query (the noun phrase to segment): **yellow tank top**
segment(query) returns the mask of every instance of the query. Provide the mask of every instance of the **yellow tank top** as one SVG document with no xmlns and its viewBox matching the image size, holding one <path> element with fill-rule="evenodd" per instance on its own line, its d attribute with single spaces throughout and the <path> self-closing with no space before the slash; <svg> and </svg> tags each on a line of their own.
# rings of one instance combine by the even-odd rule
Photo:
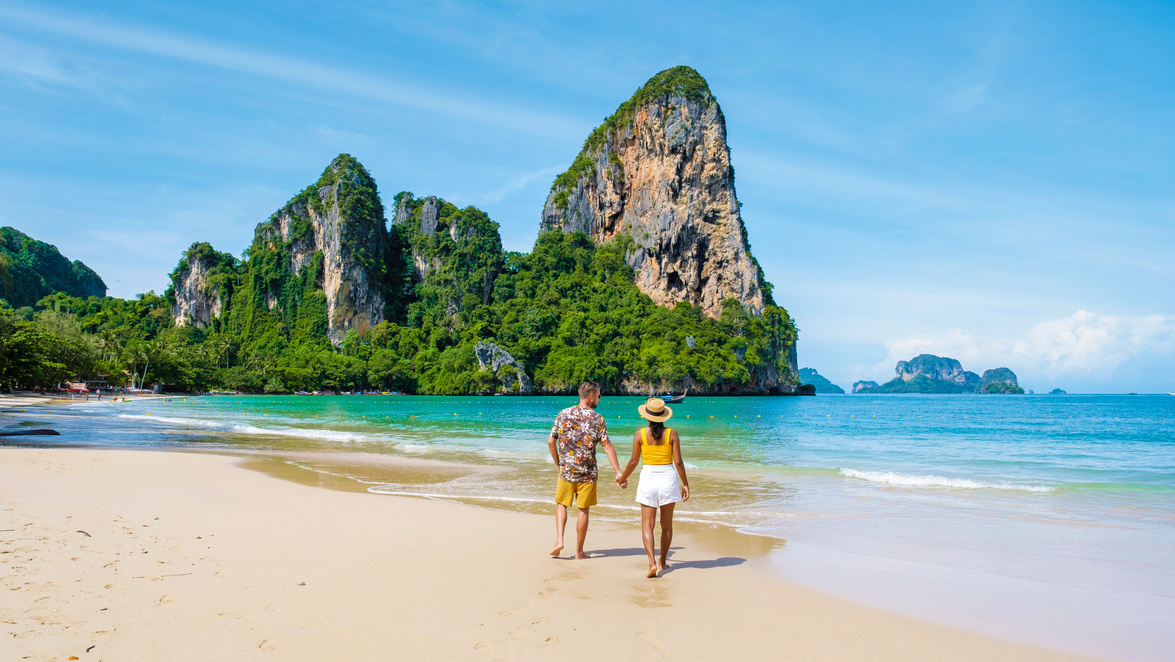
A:
<svg viewBox="0 0 1175 662">
<path fill-rule="evenodd" d="M 642 445 L 641 448 L 641 456 L 643 464 L 648 465 L 667 465 L 672 463 L 672 446 L 670 442 L 671 434 L 671 430 L 666 427 L 663 438 L 663 443 L 658 445 L 653 445 L 649 443 L 648 436 L 648 428 L 641 428 Z"/>
</svg>

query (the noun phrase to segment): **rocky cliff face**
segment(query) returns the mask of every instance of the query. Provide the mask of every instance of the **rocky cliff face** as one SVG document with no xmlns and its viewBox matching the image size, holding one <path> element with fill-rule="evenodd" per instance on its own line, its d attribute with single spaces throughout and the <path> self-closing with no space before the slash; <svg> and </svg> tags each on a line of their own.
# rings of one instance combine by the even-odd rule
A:
<svg viewBox="0 0 1175 662">
<path fill-rule="evenodd" d="M 359 162 L 348 155 L 340 155 L 330 165 L 316 184 L 306 189 L 256 228 L 254 246 L 288 254 L 288 270 L 298 277 L 308 267 L 317 267 L 321 256 L 321 269 L 315 279 L 327 298 L 328 337 L 336 344 L 341 343 L 347 331 L 353 329 L 363 333 L 383 320 L 387 285 L 388 237 L 384 213 L 375 182 Z M 271 291 L 267 293 L 268 306 L 273 307 L 280 299 L 280 292 Z"/>
<path fill-rule="evenodd" d="M 474 351 L 480 371 L 491 371 L 501 383 L 505 393 L 523 395 L 529 395 L 533 393 L 533 384 L 523 368 L 511 354 L 494 343 L 490 342 L 482 342 L 475 346 Z"/>
<path fill-rule="evenodd" d="M 423 300 L 439 302 L 449 317 L 471 306 L 489 304 L 494 281 L 501 271 L 505 260 L 498 226 L 484 211 L 471 206 L 460 209 L 454 205 L 434 196 L 417 199 L 407 191 L 396 196 L 396 211 L 393 223 L 394 234 L 404 245 L 405 260 L 412 273 L 406 275 L 414 285 L 414 294 L 418 293 Z"/>
<path fill-rule="evenodd" d="M 231 294 L 236 267 L 236 262 L 232 255 L 215 251 L 206 241 L 193 244 L 185 253 L 176 269 L 171 273 L 171 283 L 165 295 L 172 304 L 172 314 L 177 326 L 192 325 L 202 327 L 210 325 L 222 315 Z"/>
<path fill-rule="evenodd" d="M 901 361 L 897 363 L 895 371 L 901 380 L 908 382 L 919 376 L 924 376 L 932 381 L 946 382 L 970 389 L 974 389 L 979 383 L 979 376 L 972 372 L 963 370 L 960 362 L 956 359 L 924 354 L 915 357 L 909 361 Z"/>
<path fill-rule="evenodd" d="M 874 382 L 861 381 L 854 384 L 852 393 L 1024 393 L 1017 384 L 1015 374 L 1008 368 L 998 368 L 985 371 L 982 377 L 973 372 L 963 370 L 960 362 L 952 358 L 924 354 L 915 357 L 909 361 L 899 361 L 895 367 L 896 377 L 889 382 L 879 385 Z"/>
<path fill-rule="evenodd" d="M 1001 367 L 984 371 L 980 379 L 979 385 L 982 387 L 992 383 L 1006 383 L 1014 386 L 1018 386 L 1018 381 L 1016 375 L 1011 369 L 1005 367 Z"/>
<path fill-rule="evenodd" d="M 720 312 L 723 299 L 735 298 L 756 315 L 773 299 L 757 262 L 751 255 L 736 195 L 723 114 L 704 79 L 690 67 L 679 67 L 659 73 L 591 134 L 569 170 L 556 179 L 542 213 L 542 230 L 583 231 L 600 244 L 624 233 L 634 241 L 626 257 L 636 273 L 635 284 L 660 305 L 669 306 L 687 300 L 715 318 Z"/>
</svg>

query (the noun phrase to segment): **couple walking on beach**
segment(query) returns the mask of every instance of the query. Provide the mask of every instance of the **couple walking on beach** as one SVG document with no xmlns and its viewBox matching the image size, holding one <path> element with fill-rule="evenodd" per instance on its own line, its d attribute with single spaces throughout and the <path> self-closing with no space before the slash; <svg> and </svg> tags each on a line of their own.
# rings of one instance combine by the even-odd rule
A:
<svg viewBox="0 0 1175 662">
<path fill-rule="evenodd" d="M 642 535 L 649 566 L 647 577 L 652 578 L 665 569 L 672 540 L 674 504 L 689 499 L 689 487 L 677 432 L 663 425 L 673 414 L 660 398 L 652 398 L 638 408 L 639 415 L 649 423 L 634 433 L 631 457 L 625 469 L 621 471 L 615 450 L 608 436 L 605 418 L 595 411 L 601 396 L 599 385 L 593 381 L 585 381 L 578 389 L 580 403 L 559 412 L 548 439 L 548 445 L 559 474 L 556 489 L 556 542 L 550 556 L 557 556 L 563 551 L 568 509 L 574 505 L 578 510 L 576 522 L 577 541 L 575 559 L 585 559 L 584 546 L 589 520 L 589 508 L 597 503 L 597 478 L 596 446 L 602 445 L 615 474 L 615 483 L 622 489 L 627 489 L 627 480 L 640 461 L 643 465 L 636 492 L 636 500 L 641 506 Z M 660 556 L 655 554 L 654 531 L 658 512 L 661 518 Z"/>
</svg>

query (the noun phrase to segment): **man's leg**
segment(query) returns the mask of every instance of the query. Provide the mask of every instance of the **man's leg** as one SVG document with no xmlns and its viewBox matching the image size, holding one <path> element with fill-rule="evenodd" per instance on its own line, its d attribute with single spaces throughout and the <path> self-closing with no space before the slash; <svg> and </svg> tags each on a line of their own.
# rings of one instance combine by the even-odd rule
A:
<svg viewBox="0 0 1175 662">
<path fill-rule="evenodd" d="M 578 509 L 576 525 L 577 539 L 577 548 L 576 559 L 585 559 L 589 558 L 584 552 L 584 545 L 588 527 L 589 519 L 589 507 L 582 507 Z"/>
<path fill-rule="evenodd" d="M 564 548 L 564 534 L 567 521 L 567 507 L 562 504 L 557 504 L 555 510 L 556 532 L 556 542 L 554 547 L 550 553 L 551 556 L 558 556 Z"/>
</svg>

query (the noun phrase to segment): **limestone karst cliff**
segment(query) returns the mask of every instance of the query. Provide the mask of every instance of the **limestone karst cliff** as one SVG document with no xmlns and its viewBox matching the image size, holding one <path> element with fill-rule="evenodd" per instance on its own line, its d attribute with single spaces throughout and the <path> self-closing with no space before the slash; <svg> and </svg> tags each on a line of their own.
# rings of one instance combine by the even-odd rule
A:
<svg viewBox="0 0 1175 662">
<path fill-rule="evenodd" d="M 172 315 L 177 326 L 193 325 L 199 327 L 209 326 L 226 311 L 233 289 L 238 264 L 233 255 L 216 251 L 206 242 L 196 242 L 186 251 L 175 270 L 170 275 L 170 284 L 165 294 L 172 307 Z"/>
<path fill-rule="evenodd" d="M 393 234 L 403 244 L 406 261 L 411 273 L 406 276 L 411 299 L 419 299 L 409 306 L 408 315 L 419 321 L 425 310 L 442 310 L 450 316 L 469 308 L 490 303 L 494 281 L 503 268 L 505 257 L 497 224 L 484 211 L 472 206 L 461 208 L 434 196 L 417 199 L 409 191 L 396 195 Z M 428 321 L 436 323 L 447 322 L 434 317 Z"/>
<path fill-rule="evenodd" d="M 350 155 L 339 155 L 329 166 L 315 185 L 310 186 L 256 228 L 250 256 L 276 251 L 285 257 L 288 271 L 298 278 L 308 269 L 313 272 L 315 286 L 321 288 L 326 298 L 328 335 L 333 343 L 340 343 L 350 328 L 363 333 L 383 320 L 388 278 L 389 243 L 383 206 L 374 181 L 365 168 Z M 268 307 L 277 306 L 288 292 L 283 291 L 280 282 L 264 279 L 260 284 Z"/>
<path fill-rule="evenodd" d="M 926 354 L 921 354 L 908 361 L 899 361 L 894 369 L 898 377 L 907 383 L 919 376 L 924 376 L 932 381 L 942 382 L 956 385 L 972 391 L 979 383 L 980 378 L 977 374 L 963 369 L 961 364 L 957 359 Z"/>
<path fill-rule="evenodd" d="M 659 73 L 595 132 L 568 172 L 559 177 L 544 210 L 542 229 L 530 253 L 504 251 L 497 223 L 477 207 L 460 208 L 437 197 L 400 193 L 386 215 L 373 178 L 353 157 L 340 154 L 317 180 L 256 228 L 253 242 L 239 261 L 196 245 L 177 268 L 168 294 L 176 324 L 209 327 L 183 335 L 193 342 L 214 342 L 207 353 L 224 361 L 209 378 L 242 391 L 393 389 L 422 394 L 569 394 L 585 379 L 599 380 L 606 393 L 640 395 L 667 391 L 722 395 L 794 394 L 799 390 L 795 322 L 776 304 L 749 247 L 734 191 L 723 117 L 704 80 L 688 67 Z"/>
<path fill-rule="evenodd" d="M 686 300 L 714 318 L 720 313 L 723 299 L 735 298 L 755 315 L 772 302 L 771 290 L 751 253 L 736 194 L 724 117 L 705 80 L 692 68 L 681 66 L 658 73 L 590 135 L 569 169 L 555 180 L 542 213 L 542 230 L 584 231 L 599 244 L 624 233 L 634 242 L 625 258 L 635 271 L 635 284 L 659 305 L 668 306 Z"/>
<path fill-rule="evenodd" d="M 890 381 L 880 385 L 875 382 L 860 381 L 854 384 L 852 393 L 996 393 L 1019 394 L 1025 392 L 1018 386 L 1015 374 L 1009 368 L 998 368 L 985 371 L 982 377 L 973 372 L 964 370 L 959 360 L 927 354 L 921 354 L 908 361 L 899 361 L 895 368 L 896 376 Z"/>
</svg>

